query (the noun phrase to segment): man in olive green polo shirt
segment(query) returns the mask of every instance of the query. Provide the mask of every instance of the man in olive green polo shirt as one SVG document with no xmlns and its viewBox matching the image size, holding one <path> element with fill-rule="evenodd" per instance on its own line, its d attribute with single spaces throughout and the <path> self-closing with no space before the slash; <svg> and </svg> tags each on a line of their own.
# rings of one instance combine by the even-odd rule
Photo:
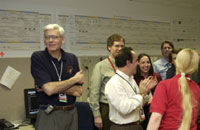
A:
<svg viewBox="0 0 200 130">
<path fill-rule="evenodd" d="M 114 34 L 107 38 L 107 48 L 110 54 L 109 57 L 108 57 L 102 61 L 98 62 L 94 67 L 90 82 L 89 90 L 89 94 L 88 101 L 92 110 L 94 117 L 94 122 L 95 126 L 99 129 L 106 130 L 110 130 L 109 112 L 109 108 L 107 99 L 106 99 L 104 91 L 105 89 L 105 85 L 110 78 L 115 74 L 116 68 L 115 61 L 115 57 L 121 49 L 125 44 L 125 39 L 121 36 L 117 34 Z"/>
</svg>

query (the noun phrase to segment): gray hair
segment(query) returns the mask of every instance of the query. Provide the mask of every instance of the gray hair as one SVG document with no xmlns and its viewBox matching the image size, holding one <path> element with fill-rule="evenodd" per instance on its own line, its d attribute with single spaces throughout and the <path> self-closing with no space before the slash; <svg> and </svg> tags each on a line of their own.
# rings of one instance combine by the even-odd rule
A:
<svg viewBox="0 0 200 130">
<path fill-rule="evenodd" d="M 54 30 L 58 30 L 60 34 L 61 37 L 65 36 L 64 35 L 64 31 L 63 27 L 59 26 L 61 25 L 55 24 L 49 24 L 44 27 L 44 32 L 48 30 L 52 30 L 50 29 Z"/>
</svg>

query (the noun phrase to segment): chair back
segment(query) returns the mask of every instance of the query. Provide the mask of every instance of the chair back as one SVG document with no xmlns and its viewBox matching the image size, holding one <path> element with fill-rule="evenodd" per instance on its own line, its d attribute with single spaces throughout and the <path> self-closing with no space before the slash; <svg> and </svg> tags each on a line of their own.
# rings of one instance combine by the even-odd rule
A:
<svg viewBox="0 0 200 130">
<path fill-rule="evenodd" d="M 94 130 L 94 119 L 93 114 L 89 105 L 89 103 L 85 102 L 76 102 L 75 105 L 77 109 L 78 115 L 78 130 Z"/>
</svg>

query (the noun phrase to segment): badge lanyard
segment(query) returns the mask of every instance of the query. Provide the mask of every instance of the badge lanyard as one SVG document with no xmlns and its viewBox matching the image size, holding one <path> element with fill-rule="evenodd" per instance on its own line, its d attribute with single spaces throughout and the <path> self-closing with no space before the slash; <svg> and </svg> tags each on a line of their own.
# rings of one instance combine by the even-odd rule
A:
<svg viewBox="0 0 200 130">
<path fill-rule="evenodd" d="M 131 82 L 128 82 L 125 78 L 120 75 L 121 74 L 116 73 L 118 76 L 127 82 L 136 94 L 137 94 L 136 88 L 133 87 L 130 83 Z"/>
<path fill-rule="evenodd" d="M 60 74 L 59 74 L 56 66 L 54 62 L 52 61 L 54 60 L 51 60 L 54 67 L 56 71 L 57 77 L 58 75 L 58 80 L 61 81 L 61 79 L 63 68 L 63 61 L 61 61 L 61 69 Z"/>
<path fill-rule="evenodd" d="M 112 67 L 114 72 L 116 73 L 116 70 L 109 57 L 106 59 L 108 59 Z"/>
<path fill-rule="evenodd" d="M 61 70 L 59 75 L 58 70 L 54 62 L 52 61 L 54 60 L 51 60 L 54 67 L 56 71 L 57 77 L 58 75 L 58 80 L 61 81 L 62 74 L 63 68 L 63 61 L 61 61 Z M 62 102 L 67 103 L 67 98 L 66 94 L 62 93 L 60 93 L 59 96 L 59 101 Z"/>
</svg>

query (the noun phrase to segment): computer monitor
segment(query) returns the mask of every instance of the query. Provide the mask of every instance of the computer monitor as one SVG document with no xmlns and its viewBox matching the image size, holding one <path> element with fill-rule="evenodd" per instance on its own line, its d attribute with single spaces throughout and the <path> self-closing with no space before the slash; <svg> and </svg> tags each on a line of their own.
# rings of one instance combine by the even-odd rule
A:
<svg viewBox="0 0 200 130">
<path fill-rule="evenodd" d="M 31 123 L 35 123 L 34 122 L 36 118 L 36 114 L 37 115 L 39 109 L 39 105 L 37 101 L 36 92 L 37 91 L 33 88 L 27 88 L 29 89 L 24 89 L 24 95 L 25 103 L 26 117 L 27 119 L 31 119 Z"/>
</svg>

